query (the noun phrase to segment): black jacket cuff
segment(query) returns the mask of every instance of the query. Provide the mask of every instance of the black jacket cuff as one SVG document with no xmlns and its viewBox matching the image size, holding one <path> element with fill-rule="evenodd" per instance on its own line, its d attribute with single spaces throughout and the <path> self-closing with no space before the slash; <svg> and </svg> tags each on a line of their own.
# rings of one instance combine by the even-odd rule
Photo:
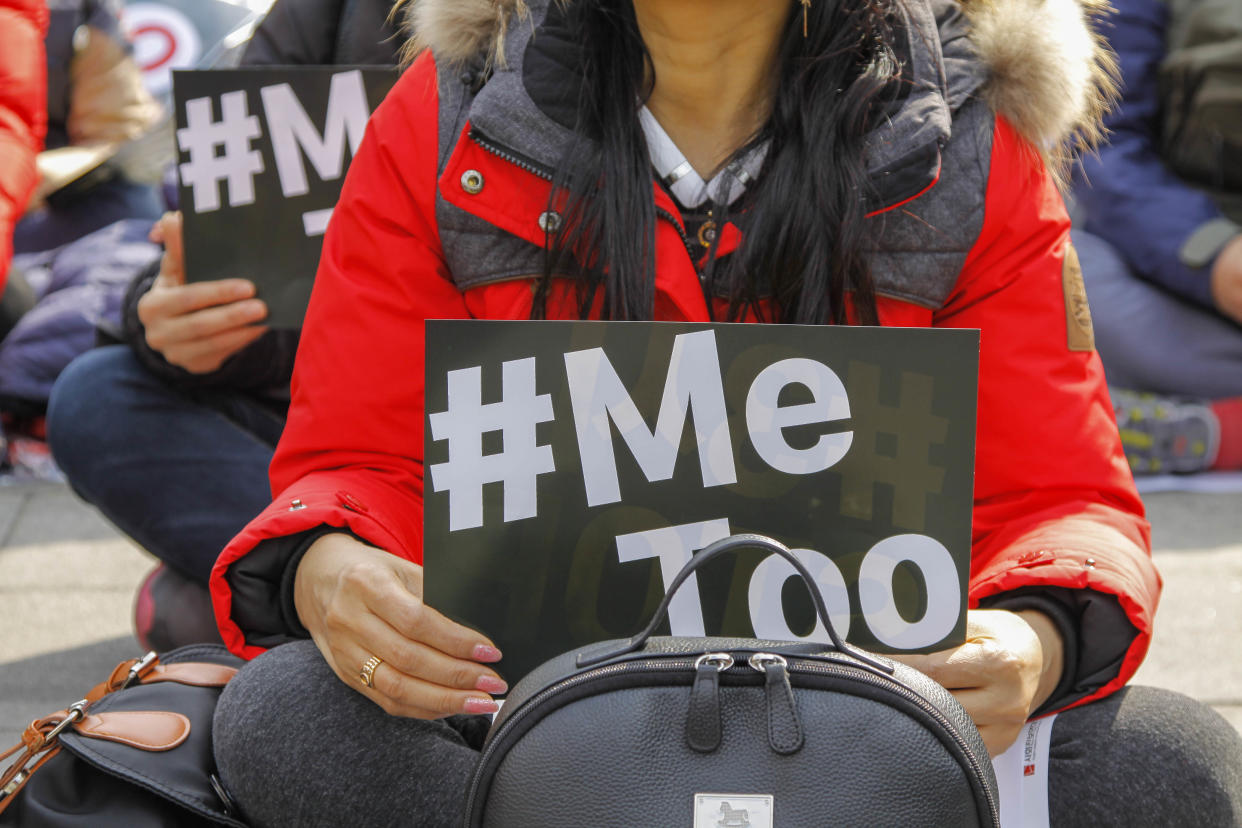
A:
<svg viewBox="0 0 1242 828">
<path fill-rule="evenodd" d="M 246 555 L 231 566 L 225 576 L 232 593 L 232 617 L 242 631 L 247 644 L 269 649 L 292 641 L 310 639 L 310 633 L 301 622 L 296 611 L 294 588 L 297 568 L 311 545 L 325 534 L 337 533 L 354 534 L 340 528 L 322 525 L 298 534 L 262 541 Z"/>
<path fill-rule="evenodd" d="M 1064 645 L 1062 677 L 1052 694 L 1031 716 L 1038 716 L 1062 708 L 1094 693 L 1119 675 L 1125 657 L 1138 633 L 1115 596 L 1091 590 L 1036 585 L 992 596 L 980 602 L 982 608 L 1015 611 L 1031 609 L 1043 612 L 1057 627 Z"/>
</svg>

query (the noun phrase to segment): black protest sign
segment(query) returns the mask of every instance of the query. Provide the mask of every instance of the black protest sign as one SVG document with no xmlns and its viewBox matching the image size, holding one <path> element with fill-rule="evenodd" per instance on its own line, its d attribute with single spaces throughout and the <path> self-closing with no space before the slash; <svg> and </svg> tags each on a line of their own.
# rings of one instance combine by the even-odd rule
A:
<svg viewBox="0 0 1242 828">
<path fill-rule="evenodd" d="M 555 654 L 598 640 L 630 636 L 646 623 L 668 584 L 694 552 L 731 533 L 758 531 L 790 545 L 815 576 L 838 631 L 860 646 L 889 651 L 933 651 L 963 642 L 971 534 L 978 332 L 821 326 L 656 323 L 429 321 L 427 325 L 424 548 L 426 600 L 439 610 L 491 636 L 506 654 L 500 669 L 513 680 Z M 670 632 L 679 635 L 726 634 L 781 639 L 827 640 L 788 562 L 744 552 L 698 572 L 680 591 L 670 610 Z"/>
<path fill-rule="evenodd" d="M 397 79 L 393 69 L 308 66 L 174 72 L 174 91 L 187 280 L 200 281 L 237 277 L 253 280 L 270 311 L 266 324 L 276 328 L 300 328 L 322 248 L 322 237 L 339 196 L 348 163 L 361 141 L 369 116 Z"/>
</svg>

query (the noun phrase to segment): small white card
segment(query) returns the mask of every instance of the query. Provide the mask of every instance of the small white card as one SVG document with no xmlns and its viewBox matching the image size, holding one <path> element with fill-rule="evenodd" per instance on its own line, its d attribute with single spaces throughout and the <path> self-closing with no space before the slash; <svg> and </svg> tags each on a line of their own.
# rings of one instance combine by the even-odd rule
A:
<svg viewBox="0 0 1242 828">
<path fill-rule="evenodd" d="M 695 817 L 694 828 L 773 828 L 774 797 L 770 795 L 736 794 L 695 794 Z"/>
<path fill-rule="evenodd" d="M 1049 828 L 1048 795 L 1048 774 L 1050 739 L 1056 715 L 1030 721 L 1020 733 L 1015 743 L 1003 754 L 993 760 L 1000 796 L 1001 828 Z"/>
</svg>

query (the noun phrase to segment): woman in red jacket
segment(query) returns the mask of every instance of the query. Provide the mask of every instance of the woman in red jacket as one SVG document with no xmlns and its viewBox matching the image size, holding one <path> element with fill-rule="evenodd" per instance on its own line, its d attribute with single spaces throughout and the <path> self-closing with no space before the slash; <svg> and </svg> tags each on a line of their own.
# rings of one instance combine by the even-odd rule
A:
<svg viewBox="0 0 1242 828">
<path fill-rule="evenodd" d="M 995 754 L 1010 745 L 1029 716 L 1075 708 L 1057 721 L 1053 775 L 1053 821 L 1168 824 L 1169 815 L 1117 782 L 1116 768 L 1159 743 L 1167 725 L 1148 715 L 1155 706 L 1202 730 L 1215 726 L 1212 712 L 1167 694 L 1118 692 L 1143 660 L 1159 590 L 1145 520 L 1117 439 L 1059 195 L 1036 146 L 1052 150 L 1090 121 L 1095 88 L 1089 35 L 1077 5 L 1008 0 L 969 7 L 969 23 L 949 0 L 764 0 L 576 0 L 569 2 L 412 3 L 424 50 L 371 121 L 330 228 L 298 356 L 289 419 L 270 471 L 276 501 L 224 550 L 212 574 L 215 608 L 225 642 L 246 658 L 301 637 L 252 663 L 221 700 L 216 744 L 222 775 L 252 821 L 272 825 L 386 821 L 399 812 L 420 825 L 452 824 L 477 743 L 478 719 L 444 716 L 490 713 L 504 684 L 489 666 L 502 656 L 490 641 L 422 604 L 423 321 L 430 318 L 723 320 L 980 328 L 982 336 L 969 629 L 964 647 L 910 660 L 956 693 Z M 1181 766 L 1241 769 L 1242 749 L 1234 735 L 1171 758 Z M 1236 783 L 1177 814 L 1214 825 L 1239 801 Z M 1100 722 L 1136 722 L 1131 739 L 1111 742 Z M 340 790 L 344 756 L 374 756 Z"/>
<path fill-rule="evenodd" d="M 43 39 L 48 22 L 47 6 L 43 0 L 0 0 L 0 296 L 0 337 L 4 336 L 33 300 L 22 280 L 10 287 L 8 276 L 11 258 L 14 226 L 25 212 L 37 182 L 35 159 L 42 147 L 46 126 L 46 72 Z"/>
</svg>

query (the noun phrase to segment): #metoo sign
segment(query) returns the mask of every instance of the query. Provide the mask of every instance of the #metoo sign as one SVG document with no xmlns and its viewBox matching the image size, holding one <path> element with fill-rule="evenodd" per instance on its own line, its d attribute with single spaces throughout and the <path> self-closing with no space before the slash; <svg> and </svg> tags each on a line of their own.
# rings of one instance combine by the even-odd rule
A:
<svg viewBox="0 0 1242 828">
<path fill-rule="evenodd" d="M 975 331 L 735 324 L 431 321 L 426 325 L 425 532 L 426 599 L 432 606 L 494 638 L 506 655 L 502 669 L 513 680 L 553 655 L 597 640 L 630 636 L 646 623 L 671 580 L 696 551 L 729 534 L 757 531 L 790 545 L 815 576 L 838 632 L 860 646 L 887 651 L 933 651 L 963 641 L 971 533 L 978 335 Z M 734 635 L 790 640 L 827 641 L 792 567 L 782 559 L 742 551 L 730 563 L 710 566 L 683 585 L 670 610 L 671 634 Z"/>
<path fill-rule="evenodd" d="M 266 324 L 280 329 L 301 326 L 322 247 L 322 238 L 339 195 L 347 167 L 361 141 L 370 115 L 398 78 L 395 69 L 305 66 L 174 72 L 173 78 L 187 279 L 195 281 L 240 277 L 254 281 L 271 312 Z"/>
</svg>

